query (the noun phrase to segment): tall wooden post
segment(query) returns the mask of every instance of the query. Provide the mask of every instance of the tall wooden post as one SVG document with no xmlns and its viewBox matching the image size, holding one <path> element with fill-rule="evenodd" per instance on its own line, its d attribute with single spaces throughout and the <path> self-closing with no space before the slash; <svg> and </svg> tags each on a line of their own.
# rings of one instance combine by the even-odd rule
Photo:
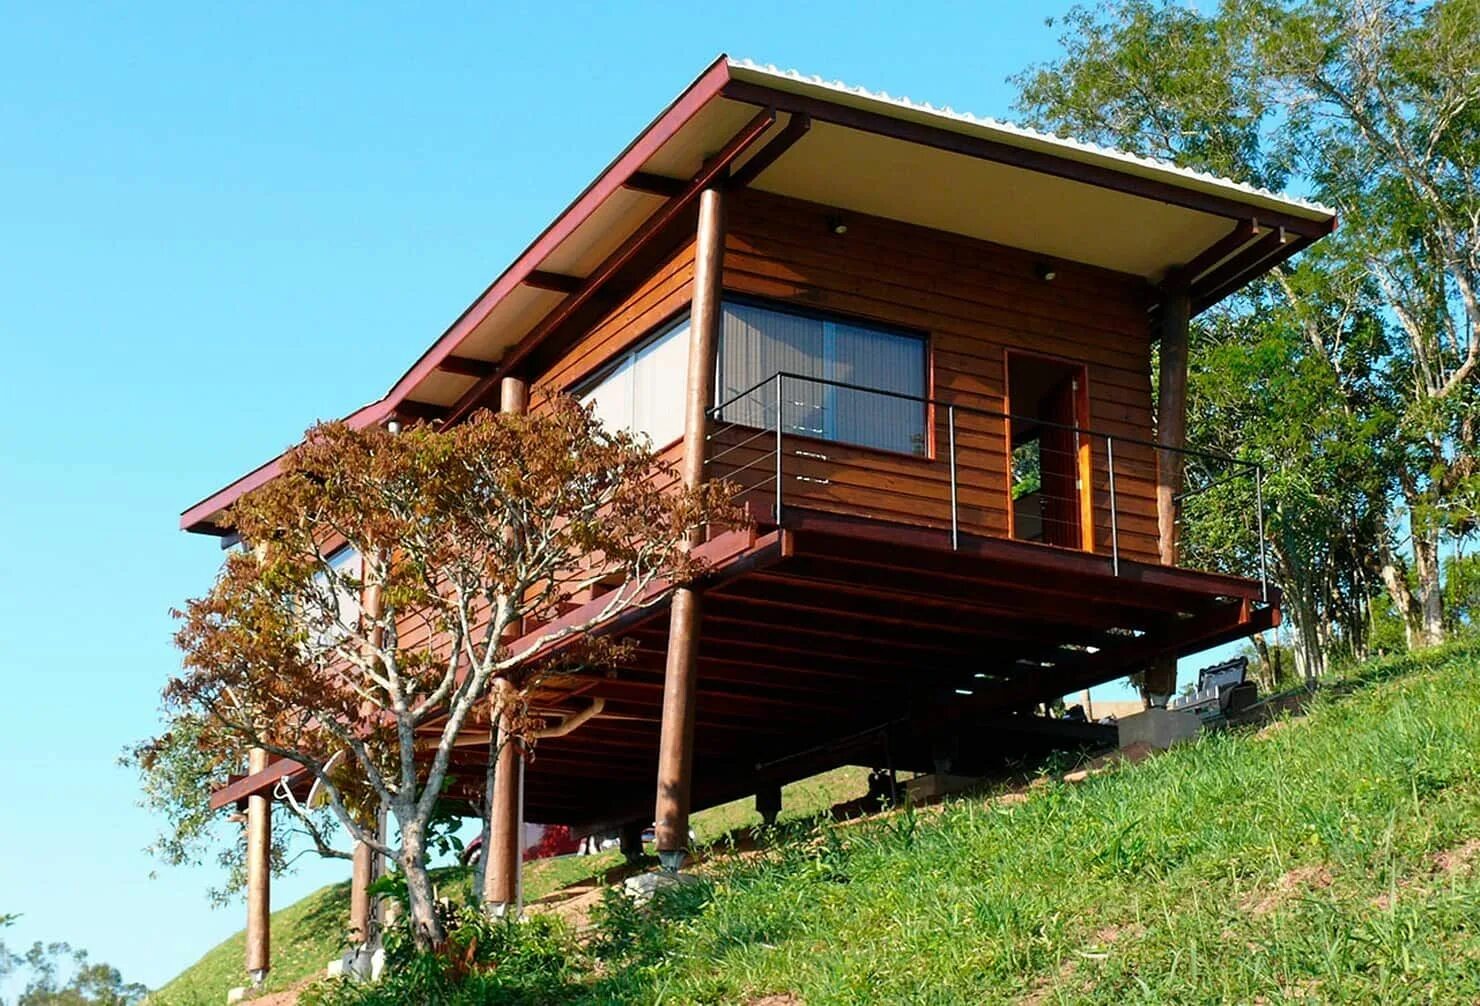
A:
<svg viewBox="0 0 1480 1006">
<path fill-rule="evenodd" d="M 253 985 L 259 987 L 265 982 L 270 966 L 270 850 L 271 842 L 270 793 L 259 793 L 248 798 L 246 836 L 247 916 L 245 939 L 245 959 L 246 969 Z M 266 770 L 268 763 L 268 752 L 261 748 L 253 748 L 249 754 L 248 775 L 256 775 Z"/>
<path fill-rule="evenodd" d="M 660 742 L 655 821 L 656 843 L 663 868 L 676 872 L 687 857 L 693 754 L 697 653 L 702 612 L 701 598 L 695 590 L 687 587 L 676 590 L 671 602 Z M 725 229 L 722 189 L 709 187 L 700 196 L 693 299 L 690 318 L 682 473 L 686 486 L 699 487 L 706 479 L 708 411 L 711 406 L 721 319 L 723 251 Z"/>
<path fill-rule="evenodd" d="M 494 702 L 498 720 L 490 726 L 490 743 L 496 746 L 495 764 L 488 799 L 490 817 L 487 846 L 484 850 L 484 887 L 482 893 L 485 911 L 494 916 L 517 913 L 521 862 L 522 803 L 521 799 L 523 759 L 515 729 L 517 712 L 511 700 L 512 689 L 497 690 Z M 522 378 L 504 377 L 500 390 L 500 412 L 523 415 L 528 409 L 528 385 Z"/>
<path fill-rule="evenodd" d="M 522 821 L 520 795 L 523 760 L 519 742 L 514 732 L 515 712 L 510 703 L 500 703 L 498 720 L 490 740 L 497 748 L 490 807 L 489 843 L 483 854 L 488 857 L 485 864 L 483 898 L 485 909 L 490 915 L 501 916 L 517 909 Z"/>
<path fill-rule="evenodd" d="M 1163 565 L 1175 565 L 1177 558 L 1177 495 L 1183 490 L 1184 458 L 1180 448 L 1185 447 L 1188 361 L 1188 334 L 1190 318 L 1190 294 L 1185 284 L 1172 281 L 1164 289 L 1159 328 L 1160 362 L 1156 439 L 1160 447 L 1173 449 L 1159 451 L 1157 470 L 1157 504 L 1160 558 Z"/>
<path fill-rule="evenodd" d="M 500 412 L 515 414 L 525 414 L 528 409 L 528 386 L 525 380 L 515 377 L 504 377 L 501 382 L 500 391 Z"/>
<path fill-rule="evenodd" d="M 1158 445 L 1167 449 L 1158 451 L 1156 492 L 1160 562 L 1171 567 L 1178 562 L 1178 495 L 1183 491 L 1185 458 L 1181 452 L 1186 440 L 1187 385 L 1191 302 L 1187 285 L 1174 273 L 1164 284 L 1158 335 L 1159 347 L 1159 371 L 1156 438 Z M 1142 672 L 1142 695 L 1148 706 L 1163 706 L 1176 688 L 1176 657 L 1169 655 L 1155 661 Z"/>
<path fill-rule="evenodd" d="M 369 889 L 375 878 L 375 854 L 369 845 L 363 842 L 356 842 L 353 849 L 350 906 L 349 943 L 354 946 L 363 946 L 371 943 L 375 935 L 372 902 Z"/>
</svg>

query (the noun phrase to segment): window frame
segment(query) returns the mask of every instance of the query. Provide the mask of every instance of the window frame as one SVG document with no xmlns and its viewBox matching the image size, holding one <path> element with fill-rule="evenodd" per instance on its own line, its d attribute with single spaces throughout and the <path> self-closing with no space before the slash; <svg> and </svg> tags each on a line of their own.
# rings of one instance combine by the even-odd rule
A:
<svg viewBox="0 0 1480 1006">
<path fill-rule="evenodd" d="M 924 448 L 922 453 L 858 443 L 843 439 L 787 430 L 784 435 L 823 444 L 831 444 L 855 450 L 923 461 L 937 461 L 936 404 L 934 397 L 934 351 L 932 331 L 856 313 L 824 309 L 726 290 L 721 293 L 721 315 L 726 304 L 738 304 L 819 321 L 850 324 L 879 331 L 883 334 L 912 339 L 920 343 L 923 385 L 919 401 L 924 410 Z M 567 387 L 566 394 L 581 400 L 628 362 L 634 363 L 641 352 L 678 328 L 691 322 L 692 303 L 685 305 Z M 716 352 L 715 371 L 709 406 L 712 411 L 720 399 L 719 360 Z M 658 454 L 684 441 L 681 430 L 677 437 L 664 443 L 653 442 L 652 449 Z M 742 423 L 733 424 L 748 429 L 759 429 Z M 837 390 L 835 386 L 824 384 L 823 388 Z M 872 389 L 888 394 L 884 389 Z"/>
<path fill-rule="evenodd" d="M 923 452 L 902 451 L 887 447 L 858 443 L 837 437 L 784 430 L 784 436 L 799 438 L 821 444 L 831 444 L 856 450 L 921 461 L 937 460 L 936 439 L 936 404 L 933 397 L 934 361 L 932 333 L 928 330 L 911 327 L 861 314 L 793 304 L 764 297 L 726 291 L 721 300 L 721 313 L 725 304 L 734 303 L 818 321 L 824 324 L 839 323 L 875 330 L 883 334 L 915 340 L 920 344 L 923 388 L 918 400 L 923 409 Z M 720 392 L 718 376 L 718 353 L 711 409 L 717 403 Z M 823 383 L 824 392 L 836 393 L 839 389 L 836 385 Z M 899 394 L 885 389 L 870 389 L 885 395 Z M 734 425 L 749 429 L 760 429 L 735 421 Z M 915 400 L 914 396 L 904 395 L 904 399 Z M 824 357 L 824 368 L 829 364 Z M 820 378 L 824 382 L 832 379 Z"/>
<path fill-rule="evenodd" d="M 565 393 L 581 401 L 601 384 L 613 375 L 625 364 L 630 363 L 635 367 L 637 358 L 642 352 L 691 321 L 691 305 L 686 305 L 633 341 L 626 344 L 623 349 L 601 363 L 596 368 L 568 386 Z M 663 443 L 651 441 L 651 449 L 656 453 L 661 453 L 682 442 L 685 434 L 681 429 L 676 437 Z M 633 400 L 628 403 L 635 417 L 635 395 Z M 628 431 L 650 436 L 646 431 Z M 685 372 L 683 385 L 686 386 L 687 376 Z"/>
</svg>

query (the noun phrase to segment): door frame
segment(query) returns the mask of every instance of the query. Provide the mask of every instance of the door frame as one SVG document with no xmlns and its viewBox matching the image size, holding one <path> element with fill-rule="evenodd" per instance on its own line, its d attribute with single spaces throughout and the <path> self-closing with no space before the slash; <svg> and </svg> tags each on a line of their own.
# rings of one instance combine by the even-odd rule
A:
<svg viewBox="0 0 1480 1006">
<path fill-rule="evenodd" d="M 1091 430 L 1087 363 L 1081 360 L 1015 348 L 1004 348 L 1002 360 L 1002 392 L 1005 437 L 1004 476 L 1009 539 L 1016 540 L 1015 513 L 1012 496 L 1012 468 L 1013 432 L 1011 390 L 1012 360 L 1034 360 L 1067 368 L 1075 385 L 1074 403 L 1075 419 L 1076 486 L 1079 506 L 1079 547 L 1055 545 L 1051 546 L 1093 553 L 1095 549 L 1094 493 L 1092 436 L 1085 432 Z"/>
</svg>

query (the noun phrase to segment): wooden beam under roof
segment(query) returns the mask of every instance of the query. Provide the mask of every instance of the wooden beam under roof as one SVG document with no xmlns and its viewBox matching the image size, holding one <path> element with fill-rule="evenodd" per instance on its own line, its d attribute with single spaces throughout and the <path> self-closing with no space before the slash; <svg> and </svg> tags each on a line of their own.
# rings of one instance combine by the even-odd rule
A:
<svg viewBox="0 0 1480 1006">
<path fill-rule="evenodd" d="M 526 275 L 522 281 L 524 285 L 543 290 L 568 294 L 577 292 L 585 282 L 584 278 L 572 275 L 537 269 Z"/>
<path fill-rule="evenodd" d="M 490 376 L 496 372 L 498 366 L 495 362 L 464 356 L 450 355 L 437 362 L 437 370 L 447 373 L 477 378 L 482 378 Z"/>
<path fill-rule="evenodd" d="M 682 192 L 687 183 L 685 179 L 669 177 L 643 171 L 636 171 L 622 183 L 624 188 L 656 196 L 671 197 Z"/>
<path fill-rule="evenodd" d="M 501 370 L 506 373 L 525 358 L 552 331 L 567 321 L 628 263 L 658 234 L 696 201 L 702 192 L 727 174 L 732 163 L 766 133 L 775 122 L 775 112 L 767 107 L 757 114 L 686 184 L 683 190 L 669 199 L 651 215 L 588 276 L 580 289 L 566 298 L 511 349 L 504 359 Z M 456 421 L 467 415 L 491 389 L 496 376 L 481 380 L 466 392 L 450 410 L 449 421 Z"/>
</svg>

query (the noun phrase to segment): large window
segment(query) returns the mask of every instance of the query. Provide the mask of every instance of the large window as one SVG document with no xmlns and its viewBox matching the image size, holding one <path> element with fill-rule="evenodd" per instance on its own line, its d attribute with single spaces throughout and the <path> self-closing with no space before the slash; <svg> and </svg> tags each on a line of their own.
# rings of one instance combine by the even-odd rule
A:
<svg viewBox="0 0 1480 1006">
<path fill-rule="evenodd" d="M 660 448 L 682 437 L 684 423 L 683 390 L 686 380 L 689 324 L 685 319 L 626 353 L 621 360 L 578 395 L 583 403 L 593 405 L 595 414 L 607 428 L 648 435 L 654 447 Z"/>
<path fill-rule="evenodd" d="M 926 349 L 923 337 L 843 319 L 783 311 L 742 301 L 724 303 L 716 395 L 722 420 L 763 428 L 775 428 L 777 405 L 776 383 L 745 393 L 780 372 L 791 376 L 782 379 L 781 424 L 785 432 L 917 455 L 926 455 Z"/>
</svg>

